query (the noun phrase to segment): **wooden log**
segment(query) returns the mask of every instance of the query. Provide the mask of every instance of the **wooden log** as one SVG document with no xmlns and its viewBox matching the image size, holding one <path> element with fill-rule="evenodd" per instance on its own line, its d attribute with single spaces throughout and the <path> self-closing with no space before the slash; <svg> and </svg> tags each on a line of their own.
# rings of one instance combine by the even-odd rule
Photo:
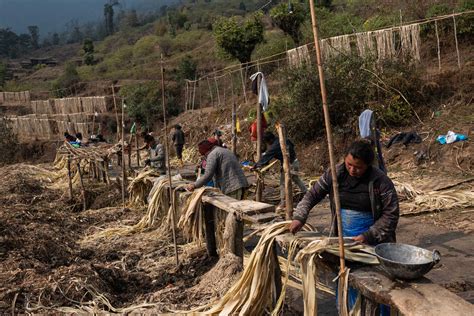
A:
<svg viewBox="0 0 474 316">
<path fill-rule="evenodd" d="M 77 162 L 77 167 L 80 180 L 81 190 L 81 194 L 83 202 L 83 210 L 85 211 L 87 208 L 86 193 L 84 185 L 82 172 L 81 169 L 80 164 L 81 163 Z"/>
<path fill-rule="evenodd" d="M 403 315 L 407 316 L 426 315 L 470 315 L 474 309 L 473 305 L 455 294 L 438 285 L 433 283 L 426 278 L 423 278 L 409 282 L 393 281 L 384 274 L 373 267 L 365 267 L 357 269 L 352 269 L 348 279 L 351 286 L 356 288 L 366 297 L 373 301 L 383 304 L 393 306 Z"/>
<path fill-rule="evenodd" d="M 237 213 L 231 212 L 227 214 L 225 222 L 225 228 L 223 236 L 224 240 L 224 248 L 225 250 L 234 254 L 239 258 L 241 263 L 243 264 L 243 224 L 242 220 L 238 218 Z"/>
<path fill-rule="evenodd" d="M 71 158 L 72 157 L 68 156 L 67 161 L 68 179 L 69 195 L 69 199 L 72 200 L 73 198 L 73 188 L 72 183 L 71 166 Z"/>
<path fill-rule="evenodd" d="M 278 130 L 280 145 L 282 153 L 283 159 L 283 165 L 285 181 L 285 189 L 286 211 L 286 220 L 291 220 L 293 215 L 293 197 L 292 193 L 293 191 L 292 187 L 291 174 L 291 170 L 289 153 L 287 149 L 287 143 L 286 130 L 283 124 L 278 124 L 277 128 Z"/>
<path fill-rule="evenodd" d="M 216 239 L 215 231 L 214 212 L 215 209 L 213 205 L 209 204 L 205 204 L 204 207 L 204 218 L 205 224 L 206 242 L 207 252 L 210 258 L 211 257 L 216 257 L 218 256 L 217 252 Z"/>
</svg>

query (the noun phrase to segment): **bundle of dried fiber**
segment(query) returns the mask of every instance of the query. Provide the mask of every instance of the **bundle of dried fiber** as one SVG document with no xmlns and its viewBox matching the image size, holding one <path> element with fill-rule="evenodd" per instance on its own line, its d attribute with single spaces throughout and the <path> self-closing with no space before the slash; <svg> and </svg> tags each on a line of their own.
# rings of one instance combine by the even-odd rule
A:
<svg viewBox="0 0 474 316">
<path fill-rule="evenodd" d="M 182 213 L 178 223 L 178 227 L 182 230 L 185 237 L 188 241 L 192 241 L 200 244 L 204 235 L 203 207 L 202 202 L 202 196 L 207 192 L 213 191 L 217 191 L 217 189 L 210 187 L 203 187 L 194 191 L 190 197 L 188 198 L 184 208 L 184 212 Z"/>
<path fill-rule="evenodd" d="M 153 185 L 153 180 L 161 176 L 155 169 L 146 167 L 142 170 L 130 183 L 128 187 L 129 197 L 130 195 L 129 202 L 133 205 L 137 205 L 139 206 L 146 205 L 146 199 Z"/>
<path fill-rule="evenodd" d="M 468 208 L 474 206 L 474 192 L 471 190 L 447 190 L 445 191 L 432 191 L 420 194 L 411 201 L 404 202 L 400 205 L 402 210 L 401 214 L 404 215 L 414 214 L 427 212 L 444 210 L 456 208 Z"/>
<path fill-rule="evenodd" d="M 415 189 L 411 184 L 404 182 L 400 182 L 394 179 L 392 179 L 393 184 L 394 182 L 395 188 L 396 190 L 400 200 L 409 200 L 414 198 L 423 193 L 422 192 L 422 191 Z"/>
<path fill-rule="evenodd" d="M 378 60 L 380 61 L 394 57 L 396 55 L 396 51 L 393 32 L 393 29 L 386 29 L 373 32 L 377 45 L 377 50 Z"/>
</svg>

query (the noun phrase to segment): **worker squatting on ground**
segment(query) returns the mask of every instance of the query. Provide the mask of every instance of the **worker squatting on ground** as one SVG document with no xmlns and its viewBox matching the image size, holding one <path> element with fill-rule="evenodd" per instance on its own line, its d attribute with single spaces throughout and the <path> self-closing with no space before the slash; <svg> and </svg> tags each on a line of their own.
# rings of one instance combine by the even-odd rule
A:
<svg viewBox="0 0 474 316">
<path fill-rule="evenodd" d="M 164 146 L 156 141 L 154 137 L 150 135 L 145 135 L 144 138 L 147 149 L 149 153 L 149 158 L 145 160 L 145 165 L 149 165 L 155 169 L 161 174 L 166 174 L 165 151 Z"/>
<path fill-rule="evenodd" d="M 184 164 L 182 158 L 183 149 L 185 142 L 185 135 L 183 131 L 182 132 L 182 127 L 178 124 L 177 123 L 174 127 L 174 132 L 172 136 L 172 140 L 176 150 L 176 154 L 179 161 L 182 166 Z"/>
<path fill-rule="evenodd" d="M 268 149 L 264 152 L 260 160 L 256 163 L 252 169 L 253 170 L 261 168 L 269 163 L 273 159 L 279 159 L 283 167 L 283 156 L 279 140 L 273 133 L 269 132 L 265 132 L 263 136 L 263 140 L 267 146 Z M 303 181 L 299 177 L 297 173 L 299 170 L 299 162 L 296 157 L 296 153 L 294 149 L 294 144 L 289 140 L 287 140 L 287 146 L 290 158 L 291 176 L 292 181 L 298 186 L 303 193 L 307 193 L 307 188 Z M 285 181 L 283 168 L 281 166 L 280 173 L 280 204 L 277 209 L 283 209 L 285 206 Z"/>
<path fill-rule="evenodd" d="M 399 208 L 398 197 L 394 185 L 388 176 L 376 167 L 372 166 L 374 158 L 374 152 L 369 142 L 361 140 L 353 142 L 346 152 L 344 162 L 336 166 L 341 206 L 342 232 L 344 237 L 350 237 L 359 242 L 374 245 L 385 242 L 395 242 L 396 238 L 395 233 L 399 218 Z M 329 168 L 306 194 L 294 212 L 290 230 L 293 234 L 299 231 L 305 222 L 312 208 L 322 200 L 328 194 L 330 198 L 332 214 L 334 219 L 333 191 L 331 173 Z M 333 232 L 337 235 L 336 222 L 333 218 Z"/>
<path fill-rule="evenodd" d="M 227 196 L 240 200 L 244 199 L 246 190 L 249 186 L 248 182 L 237 158 L 230 150 L 216 145 L 216 142 L 211 142 L 208 140 L 204 140 L 198 144 L 198 149 L 201 155 L 206 158 L 206 170 L 203 176 L 193 184 L 188 184 L 187 189 L 192 192 L 195 188 L 199 188 L 205 185 L 214 178 L 214 185 L 221 190 Z"/>
</svg>

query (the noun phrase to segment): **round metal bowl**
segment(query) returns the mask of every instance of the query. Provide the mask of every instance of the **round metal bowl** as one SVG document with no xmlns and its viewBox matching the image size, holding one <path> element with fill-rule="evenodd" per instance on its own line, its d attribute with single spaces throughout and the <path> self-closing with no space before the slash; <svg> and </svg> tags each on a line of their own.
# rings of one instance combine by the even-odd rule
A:
<svg viewBox="0 0 474 316">
<path fill-rule="evenodd" d="M 398 243 L 384 243 L 376 246 L 374 250 L 380 262 L 382 269 L 394 278 L 405 279 L 413 279 L 420 278 L 432 269 L 434 265 L 440 261 L 440 253 L 436 250 L 432 251 L 410 245 Z"/>
</svg>

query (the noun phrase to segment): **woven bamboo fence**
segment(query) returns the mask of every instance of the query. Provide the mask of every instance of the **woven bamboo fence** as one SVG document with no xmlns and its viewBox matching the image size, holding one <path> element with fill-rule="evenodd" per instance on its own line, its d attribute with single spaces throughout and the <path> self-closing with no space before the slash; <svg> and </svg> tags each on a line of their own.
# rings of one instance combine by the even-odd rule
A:
<svg viewBox="0 0 474 316">
<path fill-rule="evenodd" d="M 24 105 L 29 103 L 30 101 L 30 91 L 22 91 L 20 92 L 0 92 L 0 105 Z"/>
<path fill-rule="evenodd" d="M 31 105 L 33 113 L 40 114 L 66 114 L 89 113 L 105 113 L 111 109 L 111 100 L 104 96 L 94 96 L 92 97 L 79 97 L 55 99 L 32 101 Z"/>
</svg>

